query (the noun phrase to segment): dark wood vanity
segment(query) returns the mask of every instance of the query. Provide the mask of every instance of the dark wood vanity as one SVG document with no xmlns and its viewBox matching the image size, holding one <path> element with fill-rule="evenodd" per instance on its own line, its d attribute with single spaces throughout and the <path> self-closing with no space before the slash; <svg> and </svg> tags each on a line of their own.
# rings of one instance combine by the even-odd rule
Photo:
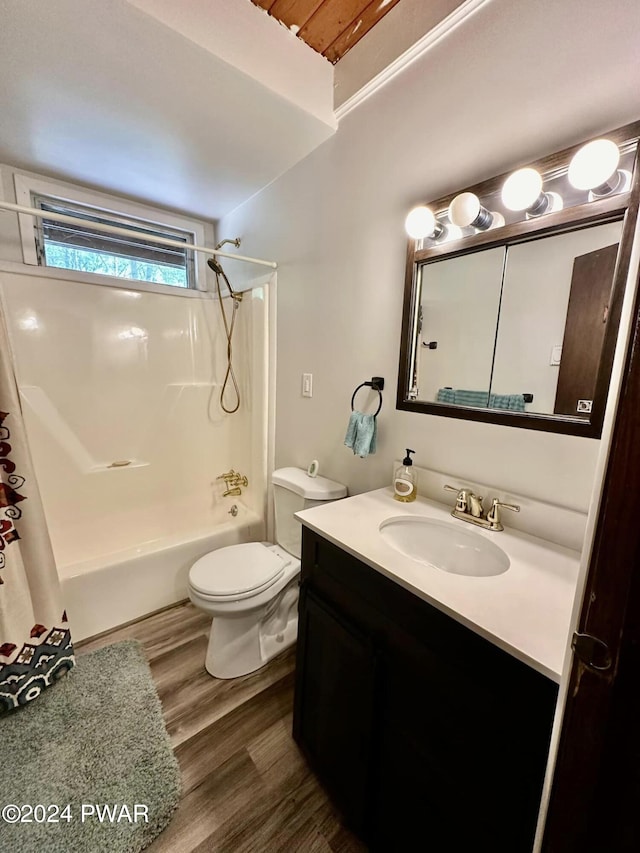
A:
<svg viewBox="0 0 640 853">
<path fill-rule="evenodd" d="M 430 849 L 438 853 L 489 851 L 496 853 L 530 853 L 533 843 L 558 686 L 546 677 L 306 527 L 303 538 L 299 631 L 294 718 L 294 737 L 351 828 L 374 850 L 388 853 Z"/>
</svg>

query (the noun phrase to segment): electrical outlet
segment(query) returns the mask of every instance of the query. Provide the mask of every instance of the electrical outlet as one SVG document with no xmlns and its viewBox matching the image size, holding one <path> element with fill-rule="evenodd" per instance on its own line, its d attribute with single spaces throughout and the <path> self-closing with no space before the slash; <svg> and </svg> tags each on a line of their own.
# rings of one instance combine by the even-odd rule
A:
<svg viewBox="0 0 640 853">
<path fill-rule="evenodd" d="M 311 373 L 302 373 L 302 396 L 310 398 L 312 397 L 312 387 L 313 377 Z"/>
</svg>

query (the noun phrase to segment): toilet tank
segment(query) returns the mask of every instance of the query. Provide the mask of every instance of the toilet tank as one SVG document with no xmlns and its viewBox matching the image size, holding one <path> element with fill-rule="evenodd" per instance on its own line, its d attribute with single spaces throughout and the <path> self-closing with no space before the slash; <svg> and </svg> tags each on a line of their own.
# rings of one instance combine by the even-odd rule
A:
<svg viewBox="0 0 640 853">
<path fill-rule="evenodd" d="M 312 478 L 302 469 L 294 467 L 276 469 L 271 476 L 274 492 L 275 532 L 276 543 L 299 559 L 301 555 L 301 523 L 294 517 L 294 513 L 317 505 L 321 503 L 345 497 L 347 493 L 346 487 L 338 482 L 317 476 Z"/>
</svg>

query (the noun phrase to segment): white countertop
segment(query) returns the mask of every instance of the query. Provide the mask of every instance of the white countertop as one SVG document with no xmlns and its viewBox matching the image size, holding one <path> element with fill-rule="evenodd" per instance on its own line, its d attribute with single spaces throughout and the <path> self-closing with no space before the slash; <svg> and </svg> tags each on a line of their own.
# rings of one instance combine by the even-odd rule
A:
<svg viewBox="0 0 640 853">
<path fill-rule="evenodd" d="M 447 506 L 419 497 L 412 504 L 395 501 L 391 487 L 329 503 L 296 513 L 296 517 L 306 526 L 556 682 L 560 681 L 569 630 L 580 557 L 577 552 L 515 530 L 492 532 L 453 518 Z M 458 524 L 499 545 L 509 556 L 511 565 L 503 574 L 486 577 L 474 577 L 452 574 L 405 556 L 388 544 L 379 531 L 379 523 L 393 516 L 426 516 Z"/>
</svg>

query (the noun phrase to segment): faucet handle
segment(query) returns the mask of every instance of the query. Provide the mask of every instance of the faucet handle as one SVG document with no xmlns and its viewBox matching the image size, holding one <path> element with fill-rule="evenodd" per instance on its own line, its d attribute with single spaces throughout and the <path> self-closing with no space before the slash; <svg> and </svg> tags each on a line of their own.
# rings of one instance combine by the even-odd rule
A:
<svg viewBox="0 0 640 853">
<path fill-rule="evenodd" d="M 499 501 L 496 497 L 492 502 L 491 508 L 487 515 L 487 520 L 490 524 L 490 529 L 495 530 L 500 530 L 504 529 L 500 519 L 500 514 L 499 509 L 502 508 L 516 512 L 520 512 L 520 506 Z"/>
<path fill-rule="evenodd" d="M 457 493 L 456 506 L 456 510 L 461 513 L 467 512 L 469 497 L 469 490 L 463 487 L 456 487 L 449 485 L 444 485 L 444 490 L 452 491 Z"/>
</svg>

